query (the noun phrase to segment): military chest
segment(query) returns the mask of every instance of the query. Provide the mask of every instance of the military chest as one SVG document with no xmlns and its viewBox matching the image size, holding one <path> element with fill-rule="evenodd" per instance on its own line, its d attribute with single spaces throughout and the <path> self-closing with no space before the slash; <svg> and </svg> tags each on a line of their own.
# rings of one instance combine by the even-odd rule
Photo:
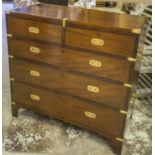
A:
<svg viewBox="0 0 155 155">
<path fill-rule="evenodd" d="M 10 73 L 12 104 L 12 112 L 13 116 L 17 116 L 19 108 L 24 108 L 36 111 L 54 118 L 80 126 L 95 132 L 108 139 L 120 154 L 123 142 L 123 136 L 126 118 L 128 113 L 128 107 L 133 101 L 135 87 L 138 71 L 136 66 L 140 63 L 143 38 L 143 33 L 145 30 L 145 17 L 131 16 L 123 14 L 110 13 L 84 9 L 76 8 L 70 8 L 62 6 L 43 4 L 36 5 L 17 9 L 6 12 L 7 22 L 7 31 L 10 69 Z"/>
</svg>

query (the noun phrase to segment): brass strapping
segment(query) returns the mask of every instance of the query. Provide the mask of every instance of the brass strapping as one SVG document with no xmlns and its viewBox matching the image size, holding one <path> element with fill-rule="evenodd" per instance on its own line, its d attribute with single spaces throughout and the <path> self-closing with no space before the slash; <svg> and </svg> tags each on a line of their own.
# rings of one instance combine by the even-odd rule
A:
<svg viewBox="0 0 155 155">
<path fill-rule="evenodd" d="M 121 137 L 116 137 L 116 140 L 122 142 L 124 142 L 124 139 L 120 138 Z"/>
<path fill-rule="evenodd" d="M 136 62 L 136 58 L 128 57 L 127 60 L 131 62 Z"/>
<path fill-rule="evenodd" d="M 13 37 L 13 35 L 11 34 L 7 34 L 7 37 Z"/>
<path fill-rule="evenodd" d="M 10 77 L 11 82 L 12 81 L 15 81 L 15 79 Z"/>
<path fill-rule="evenodd" d="M 132 85 L 127 83 L 124 83 L 124 86 L 127 87 L 132 88 Z"/>
<path fill-rule="evenodd" d="M 6 9 L 5 14 L 10 14 L 11 13 L 8 9 L 7 11 Z"/>
<path fill-rule="evenodd" d="M 123 110 L 120 110 L 120 113 L 123 114 L 127 115 L 127 111 Z"/>
<path fill-rule="evenodd" d="M 12 105 L 16 105 L 16 103 L 15 102 L 11 102 Z"/>
<path fill-rule="evenodd" d="M 64 18 L 62 21 L 62 27 L 66 27 L 66 22 L 68 19 L 69 18 Z"/>
<path fill-rule="evenodd" d="M 15 57 L 12 55 L 8 55 L 9 58 L 12 59 Z"/>
</svg>

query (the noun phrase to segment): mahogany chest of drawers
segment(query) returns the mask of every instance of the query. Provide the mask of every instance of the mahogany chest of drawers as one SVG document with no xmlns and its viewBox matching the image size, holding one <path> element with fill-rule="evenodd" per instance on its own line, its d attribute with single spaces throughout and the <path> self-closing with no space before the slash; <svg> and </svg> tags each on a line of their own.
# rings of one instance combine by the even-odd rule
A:
<svg viewBox="0 0 155 155">
<path fill-rule="evenodd" d="M 95 132 L 104 137 L 108 138 L 119 153 L 120 154 L 123 142 L 123 135 L 125 123 L 131 98 L 134 98 L 135 85 L 138 73 L 136 66 L 140 61 L 143 39 L 142 35 L 145 30 L 145 17 L 131 16 L 123 14 L 110 13 L 77 8 L 70 8 L 62 6 L 43 4 L 36 5 L 13 10 L 6 12 L 7 22 L 7 30 L 10 68 L 10 75 L 12 99 L 12 112 L 13 116 L 17 116 L 19 107 L 37 111 L 41 113 L 85 128 Z"/>
</svg>

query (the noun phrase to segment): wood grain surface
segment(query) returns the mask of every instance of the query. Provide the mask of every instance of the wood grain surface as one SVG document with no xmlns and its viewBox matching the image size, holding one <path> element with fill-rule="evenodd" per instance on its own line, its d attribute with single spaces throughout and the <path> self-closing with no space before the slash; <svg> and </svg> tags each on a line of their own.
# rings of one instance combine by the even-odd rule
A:
<svg viewBox="0 0 155 155">
<path fill-rule="evenodd" d="M 45 87 L 50 89 L 54 89 L 67 93 L 80 97 L 90 100 L 98 102 L 100 104 L 109 105 L 116 108 L 123 108 L 123 110 L 126 106 L 126 102 L 127 92 L 128 88 L 117 84 L 105 81 L 98 80 L 91 77 L 85 77 L 81 75 L 62 71 L 56 68 L 49 67 L 42 65 L 31 63 L 25 62 L 21 60 L 13 59 L 11 62 L 11 67 L 10 65 L 11 73 L 11 77 L 17 80 L 18 80 Z M 30 75 L 31 70 L 39 73 L 39 77 Z M 88 89 L 89 85 L 91 89 L 97 89 L 97 92 L 92 91 Z"/>
<path fill-rule="evenodd" d="M 127 60 L 119 59 L 113 57 L 102 55 L 98 55 L 94 52 L 88 51 L 90 52 L 80 50 L 63 48 L 49 44 L 45 44 L 43 43 L 26 40 L 13 39 L 9 39 L 9 43 L 10 53 L 8 54 L 12 55 L 29 59 L 36 61 L 45 63 L 62 67 L 63 68 L 69 69 L 86 73 L 96 76 L 105 78 L 122 82 L 129 82 L 129 76 L 130 70 L 132 63 L 128 62 Z M 32 47 L 39 49 L 39 53 L 36 53 L 30 50 L 31 46 Z"/>
<path fill-rule="evenodd" d="M 136 35 L 132 33 L 131 34 L 131 29 L 139 28 L 141 29 L 146 20 L 146 18 L 141 16 L 133 16 L 125 14 L 113 13 L 88 9 L 76 8 L 62 6 L 56 5 L 42 4 L 38 4 L 40 5 L 35 5 L 12 10 L 10 15 L 17 17 L 42 21 L 47 22 L 56 22 L 61 23 L 62 19 L 67 18 L 68 18 L 67 24 L 77 26 L 83 26 L 87 28 L 89 27 L 98 29 L 114 31 L 118 33 L 118 31 L 123 33 L 127 33 L 131 35 Z"/>
<path fill-rule="evenodd" d="M 36 111 L 41 112 L 50 116 L 69 122 L 73 122 L 74 124 L 78 124 L 85 127 L 89 129 L 89 128 L 96 131 L 100 133 L 104 133 L 108 138 L 109 136 L 112 140 L 116 137 L 121 135 L 122 126 L 124 117 L 126 117 L 124 115 L 119 113 L 119 111 L 113 110 L 111 108 L 99 107 L 96 106 L 78 99 L 77 98 L 66 95 L 53 91 L 48 91 L 48 90 L 35 87 L 32 84 L 31 86 L 16 82 L 13 82 L 12 85 L 13 96 L 12 97 L 13 101 L 18 104 L 22 104 L 26 105 Z M 97 118 L 91 118 L 86 116 L 84 112 L 90 112 L 95 114 Z M 34 94 L 40 97 L 40 101 L 33 100 L 31 97 L 31 94 Z"/>
<path fill-rule="evenodd" d="M 7 33 L 12 34 L 15 38 L 16 36 L 21 37 L 25 37 L 31 39 L 35 39 L 40 41 L 44 41 L 57 43 L 61 43 L 62 41 L 62 29 L 61 25 L 57 25 L 45 23 L 39 22 L 40 21 L 28 20 L 21 19 L 19 18 L 9 17 L 7 18 L 8 22 L 7 25 L 8 25 L 7 29 Z M 40 31 L 37 33 L 31 33 L 29 30 L 30 27 L 36 28 Z"/>
<path fill-rule="evenodd" d="M 90 50 L 94 50 L 107 53 L 114 54 L 115 54 L 128 57 L 128 56 L 132 57 L 134 55 L 135 45 L 136 38 L 131 36 L 117 34 L 105 32 L 95 31 L 82 29 L 76 28 L 72 28 L 68 27 L 66 28 L 65 39 L 65 44 L 70 46 L 82 48 Z M 95 45 L 91 43 L 91 39 L 92 39 L 95 38 L 103 40 L 104 44 L 105 45 Z"/>
</svg>

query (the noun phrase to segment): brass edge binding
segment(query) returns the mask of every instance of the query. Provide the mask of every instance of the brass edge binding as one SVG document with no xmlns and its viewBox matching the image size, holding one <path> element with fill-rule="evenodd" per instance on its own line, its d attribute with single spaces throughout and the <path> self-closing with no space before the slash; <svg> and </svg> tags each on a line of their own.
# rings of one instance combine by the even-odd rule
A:
<svg viewBox="0 0 155 155">
<path fill-rule="evenodd" d="M 120 110 L 120 113 L 123 114 L 127 115 L 127 111 L 123 110 Z"/>
<path fill-rule="evenodd" d="M 69 18 L 64 18 L 62 21 L 62 27 L 66 27 L 66 22 L 68 19 Z"/>
<path fill-rule="evenodd" d="M 10 14 L 11 13 L 8 9 L 6 12 L 5 10 L 5 14 Z"/>
<path fill-rule="evenodd" d="M 137 28 L 138 29 L 131 29 L 131 32 L 136 34 L 140 34 L 141 33 L 141 29 Z"/>
<path fill-rule="evenodd" d="M 11 82 L 12 81 L 15 81 L 15 79 L 10 77 Z"/>
<path fill-rule="evenodd" d="M 7 34 L 7 37 L 13 37 L 13 35 L 11 34 Z"/>
<path fill-rule="evenodd" d="M 128 57 L 127 60 L 131 62 L 136 62 L 136 58 Z"/>
<path fill-rule="evenodd" d="M 123 142 L 124 142 L 124 139 L 123 139 L 119 137 L 114 138 L 118 141 Z"/>
<path fill-rule="evenodd" d="M 127 87 L 132 88 L 132 85 L 127 83 L 124 83 L 124 86 Z"/>
<path fill-rule="evenodd" d="M 12 55 L 8 55 L 9 58 L 12 59 L 15 57 Z"/>
<path fill-rule="evenodd" d="M 11 102 L 12 105 L 16 105 L 16 103 L 15 102 Z"/>
</svg>

